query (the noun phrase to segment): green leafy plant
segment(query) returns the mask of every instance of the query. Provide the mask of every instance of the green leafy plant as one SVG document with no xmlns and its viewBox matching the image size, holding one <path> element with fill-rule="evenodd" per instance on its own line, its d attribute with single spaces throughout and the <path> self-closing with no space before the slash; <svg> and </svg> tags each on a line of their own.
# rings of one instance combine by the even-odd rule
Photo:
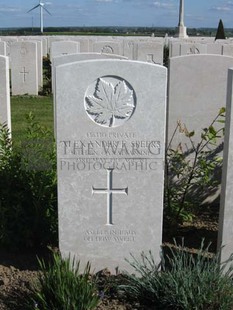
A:
<svg viewBox="0 0 233 310">
<path fill-rule="evenodd" d="M 170 225 L 175 226 L 179 223 L 192 220 L 195 208 L 202 203 L 201 199 L 208 193 L 214 192 L 218 186 L 219 178 L 215 175 L 221 171 L 222 163 L 222 158 L 218 154 L 217 144 L 224 134 L 225 108 L 221 108 L 209 127 L 203 129 L 198 143 L 195 143 L 193 138 L 195 134 L 194 130 L 189 132 L 186 126 L 182 126 L 180 122 L 178 122 L 176 128 L 170 141 L 167 146 L 166 155 L 166 167 L 165 190 L 165 202 L 164 215 L 165 219 Z M 176 149 L 172 148 L 173 139 L 178 132 L 184 134 L 190 147 L 188 148 L 179 143 Z"/>
<path fill-rule="evenodd" d="M 169 56 L 169 47 L 165 45 L 164 44 L 163 55 L 163 65 L 168 68 Z"/>
<path fill-rule="evenodd" d="M 147 254 L 141 253 L 139 260 L 132 255 L 132 261 L 127 261 L 135 271 L 136 275 L 127 274 L 128 283 L 121 287 L 130 297 L 138 300 L 140 304 L 165 310 L 168 309 L 193 310 L 225 310 L 232 309 L 233 305 L 233 294 L 232 271 L 233 256 L 230 257 L 229 260 L 221 265 L 219 263 L 219 255 L 209 256 L 208 247 L 204 250 L 203 243 L 200 249 L 196 254 L 189 254 L 183 245 L 175 248 L 170 247 L 168 256 L 162 256 L 162 266 L 158 265 L 155 261 L 151 252 Z"/>
<path fill-rule="evenodd" d="M 51 137 L 48 130 L 37 123 L 33 116 L 30 112 L 27 117 L 28 125 L 26 140 L 21 142 L 21 148 L 13 147 L 9 133 L 5 127 L 0 127 L 0 246 L 15 249 L 29 247 L 37 247 L 46 246 L 51 243 L 56 244 L 57 240 L 57 192 L 56 169 L 55 144 Z"/>
<path fill-rule="evenodd" d="M 95 282 L 90 274 L 90 265 L 88 262 L 82 274 L 80 271 L 80 262 L 76 263 L 74 259 L 62 259 L 59 254 L 55 253 L 51 263 L 46 264 L 43 260 L 39 260 L 39 265 L 41 270 L 41 274 L 39 278 L 39 282 L 33 290 L 28 308 L 30 309 L 47 310 L 55 309 L 64 310 L 90 310 L 95 308 L 98 304 L 100 299 L 97 291 Z"/>
<path fill-rule="evenodd" d="M 52 89 L 51 70 L 51 63 L 49 55 L 46 56 L 48 57 L 43 57 L 43 87 L 38 94 L 46 96 L 51 94 L 52 93 Z"/>
</svg>

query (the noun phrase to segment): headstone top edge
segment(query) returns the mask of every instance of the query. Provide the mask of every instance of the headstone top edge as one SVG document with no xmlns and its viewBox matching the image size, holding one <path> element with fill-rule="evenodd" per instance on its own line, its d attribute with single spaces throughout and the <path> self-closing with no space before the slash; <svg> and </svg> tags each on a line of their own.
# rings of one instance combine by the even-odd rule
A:
<svg viewBox="0 0 233 310">
<path fill-rule="evenodd" d="M 57 68 L 72 66 L 80 64 L 91 63 L 95 63 L 93 62 L 99 63 L 103 63 L 112 62 L 116 63 L 127 62 L 135 66 L 136 65 L 142 65 L 144 66 L 158 68 L 163 69 L 167 72 L 167 68 L 165 66 L 157 64 L 152 64 L 147 62 L 141 61 L 132 60 L 126 59 L 111 59 L 107 58 L 105 59 L 92 59 L 76 61 L 64 64 L 59 65 L 55 68 L 59 69 Z M 233 58 L 233 57 L 229 57 L 229 58 Z"/>
<path fill-rule="evenodd" d="M 218 57 L 233 59 L 233 57 L 232 56 L 217 54 L 191 54 L 187 55 L 183 55 L 171 57 L 169 60 L 170 61 L 177 59 L 186 58 L 192 58 L 190 57 L 197 58 L 220 58 Z"/>
</svg>

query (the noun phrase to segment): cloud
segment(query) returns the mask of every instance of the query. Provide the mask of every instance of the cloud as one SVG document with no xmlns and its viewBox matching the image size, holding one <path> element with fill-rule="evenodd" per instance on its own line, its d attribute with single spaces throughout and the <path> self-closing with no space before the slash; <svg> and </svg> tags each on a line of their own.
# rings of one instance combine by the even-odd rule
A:
<svg viewBox="0 0 233 310">
<path fill-rule="evenodd" d="M 173 9 L 175 8 L 174 3 L 170 2 L 172 1 L 165 2 L 167 1 L 156 1 L 152 3 L 153 6 L 157 8 L 164 9 Z"/>
<path fill-rule="evenodd" d="M 113 0 L 95 0 L 98 2 L 113 2 Z"/>
<path fill-rule="evenodd" d="M 135 7 L 135 6 L 147 9 L 150 8 L 161 10 L 173 11 L 177 10 L 178 6 L 177 7 L 177 2 L 173 0 L 163 0 L 165 1 L 159 0 L 122 0 L 123 2 L 128 3 L 132 3 L 133 7 Z"/>
<path fill-rule="evenodd" d="M 189 19 L 189 20 L 196 21 L 204 21 L 205 19 L 205 17 L 204 16 L 196 15 L 189 14 L 185 14 L 185 17 Z"/>
<path fill-rule="evenodd" d="M 224 6 L 214 6 L 210 9 L 213 11 L 228 12 L 232 10 L 230 7 Z"/>
<path fill-rule="evenodd" d="M 12 8 L 9 7 L 5 7 L 7 8 L 0 8 L 0 12 L 19 12 L 22 11 L 18 8 L 16 8 L 10 7 Z"/>
<path fill-rule="evenodd" d="M 209 9 L 212 11 L 223 12 L 228 12 L 232 11 L 233 7 L 233 1 L 231 0 L 227 0 L 229 1 L 224 1 L 223 4 L 217 6 L 213 6 Z"/>
</svg>

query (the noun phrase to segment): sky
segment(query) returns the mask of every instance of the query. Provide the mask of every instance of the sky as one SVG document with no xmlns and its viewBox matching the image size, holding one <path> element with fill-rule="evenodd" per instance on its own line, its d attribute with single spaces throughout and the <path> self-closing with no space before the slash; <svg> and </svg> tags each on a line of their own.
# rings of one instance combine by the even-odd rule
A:
<svg viewBox="0 0 233 310">
<path fill-rule="evenodd" d="M 44 13 L 44 27 L 69 26 L 117 26 L 174 27 L 178 26 L 179 6 L 180 0 L 85 0 L 44 0 L 45 7 L 52 15 Z M 221 17 L 225 28 L 233 28 L 233 0 L 184 0 L 185 4 L 185 26 L 189 28 L 208 27 L 217 28 L 219 20 Z M 40 20 L 38 8 L 31 12 L 26 12 L 39 3 L 39 0 L 8 0 L 0 1 L 0 28 L 21 27 L 39 27 Z"/>
</svg>

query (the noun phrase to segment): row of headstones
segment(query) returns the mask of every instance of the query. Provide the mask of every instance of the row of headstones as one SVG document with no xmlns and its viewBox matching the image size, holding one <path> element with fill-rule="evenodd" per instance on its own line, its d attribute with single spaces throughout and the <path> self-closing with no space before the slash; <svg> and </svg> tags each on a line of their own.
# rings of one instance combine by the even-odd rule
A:
<svg viewBox="0 0 233 310">
<path fill-rule="evenodd" d="M 24 94 L 37 95 L 39 90 L 43 85 L 43 79 L 42 72 L 43 74 L 42 61 L 42 45 L 41 41 L 25 41 L 21 42 L 12 42 L 9 53 L 10 59 L 12 90 L 12 95 L 20 95 Z M 162 64 L 163 60 L 163 45 L 159 43 L 145 43 L 137 44 L 137 52 L 133 43 L 127 47 L 131 50 L 126 51 L 126 48 L 122 51 L 119 44 L 115 42 L 97 42 L 94 47 L 94 51 L 110 55 L 115 54 L 119 55 L 132 53 L 131 57 L 143 61 L 149 61 L 147 62 Z M 74 54 L 80 53 L 80 42 L 65 41 L 51 42 L 51 56 L 52 64 L 54 58 L 61 55 Z"/>
<path fill-rule="evenodd" d="M 124 259 L 130 250 L 134 253 L 144 250 L 153 249 L 157 258 L 161 241 L 162 221 L 165 138 L 166 98 L 166 68 L 146 63 L 115 59 L 83 60 L 74 62 L 67 56 L 62 56 L 68 60 L 57 66 L 55 73 L 55 97 L 56 135 L 58 146 L 58 178 L 60 247 L 64 255 L 71 253 L 84 261 L 91 260 L 96 268 L 124 266 Z M 217 111 L 225 102 L 228 68 L 233 67 L 233 58 L 214 55 L 193 55 L 170 59 L 168 99 L 168 137 L 179 119 L 197 131 L 211 122 Z M 227 234 L 231 236 L 228 219 L 232 218 L 230 212 L 230 198 L 226 198 L 225 207 L 227 217 L 221 217 L 223 223 L 220 227 L 220 238 L 228 252 L 233 250 Z M 9 107 L 9 82 L 7 58 L 1 56 L 3 68 L 0 72 L 4 72 L 1 85 L 5 85 L 1 103 L 6 102 Z M 228 176 L 221 191 L 230 195 L 231 175 L 231 166 L 226 170 L 226 159 L 223 176 Z M 226 140 L 225 149 L 227 154 L 231 151 L 231 141 Z M 230 124 L 228 111 L 226 127 L 228 133 Z M 229 167 L 231 156 L 225 155 Z M 227 90 L 231 95 L 231 86 Z M 229 95 L 228 103 L 233 96 Z M 103 195 L 106 195 L 106 203 Z"/>
<path fill-rule="evenodd" d="M 219 107 L 223 106 L 226 87 L 226 76 L 227 68 L 232 67 L 232 58 L 214 55 L 193 55 L 193 57 L 185 57 L 171 58 L 169 66 L 169 90 L 168 94 L 169 102 L 169 115 L 173 116 L 170 118 L 169 137 L 176 125 L 176 120 L 179 119 L 189 125 L 190 130 L 194 129 L 196 132 L 203 126 L 209 123 L 214 117 Z M 100 58 L 121 58 L 121 56 L 97 54 L 87 54 L 83 53 L 66 56 L 56 57 L 53 64 L 53 72 L 56 72 L 56 66 L 70 62 L 80 60 Z M 15 63 L 12 70 L 17 71 L 23 85 L 27 77 L 30 82 L 34 81 L 30 74 L 29 70 L 25 70 L 26 65 L 30 64 L 28 59 L 34 59 L 29 57 L 25 57 L 24 49 L 19 54 L 25 61 L 25 67 L 20 67 Z M 31 45 L 36 53 L 35 43 Z M 34 69 L 36 66 L 36 62 L 34 62 Z M 11 82 L 14 83 L 14 78 Z M 26 91 L 21 92 L 26 94 Z M 194 113 L 195 117 L 191 114 Z"/>
<path fill-rule="evenodd" d="M 0 37 L 0 41 L 1 40 L 7 43 L 7 57 L 10 53 L 10 47 L 13 42 L 22 41 L 41 41 L 43 46 L 43 55 L 46 56 L 52 52 L 52 46 L 54 42 L 63 42 L 64 45 L 67 42 L 79 43 L 80 47 L 80 52 L 106 52 L 115 54 L 130 53 L 124 56 L 131 57 L 137 57 L 137 50 L 139 50 L 139 56 L 144 43 L 153 43 L 164 44 L 164 38 L 136 37 L 129 39 L 129 37 L 91 36 L 31 36 L 9 37 Z M 151 49 L 150 45 L 146 49 Z"/>
<path fill-rule="evenodd" d="M 19 41 L 39 41 L 42 43 L 43 51 L 43 56 L 47 56 L 48 54 L 52 57 L 57 55 L 61 50 L 61 53 L 73 53 L 75 49 L 74 44 L 78 43 L 80 52 L 99 52 L 116 54 L 127 57 L 132 60 L 139 60 L 146 61 L 149 55 L 150 60 L 160 64 L 162 63 L 161 58 L 161 47 L 169 45 L 170 49 L 170 57 L 178 56 L 182 55 L 200 53 L 231 55 L 233 55 L 232 48 L 233 43 L 232 38 L 214 41 L 214 37 L 191 37 L 187 39 L 176 39 L 167 37 L 163 38 L 153 37 L 134 37 L 130 40 L 129 37 L 113 37 L 91 36 L 87 37 L 79 36 L 30 36 L 22 37 L 0 37 L 0 55 L 4 55 L 4 50 L 9 57 L 10 53 L 10 47 L 12 43 Z"/>
<path fill-rule="evenodd" d="M 92 39 L 85 39 L 78 37 L 73 37 L 68 40 L 58 36 L 49 38 L 51 37 L 46 38 L 40 37 L 27 37 L 13 38 L 7 39 L 6 37 L 2 37 L 2 40 L 6 40 L 6 42 L 0 42 L 0 46 L 3 45 L 5 46 L 5 55 L 10 56 L 11 52 L 11 45 L 19 41 L 27 42 L 28 40 L 32 41 L 34 40 L 42 42 L 43 52 L 43 56 L 47 56 L 48 53 L 51 59 L 55 56 L 63 54 L 68 54 L 80 52 L 89 52 L 102 53 L 117 54 L 128 58 L 133 60 L 137 60 L 146 61 L 162 64 L 163 58 L 163 47 L 164 41 L 162 38 L 158 38 L 151 40 L 151 38 L 143 39 L 113 39 L 103 38 L 97 41 L 97 39 L 93 37 Z"/>
<path fill-rule="evenodd" d="M 84 51 L 87 52 L 89 51 L 103 54 L 120 55 L 129 59 L 150 62 L 150 63 L 163 64 L 163 48 L 165 43 L 163 39 L 156 38 L 156 40 L 149 38 L 131 40 L 127 39 L 121 40 L 114 39 L 107 41 L 96 41 L 92 39 L 92 43 L 90 48 L 90 40 L 77 38 L 80 41 L 68 41 L 61 38 L 54 37 L 46 39 L 47 38 L 30 37 L 26 39 L 22 37 L 8 39 L 2 36 L 2 39 L 8 40 L 9 47 L 7 53 L 6 46 L 6 42 L 0 41 L 0 51 L 2 45 L 2 49 L 10 58 L 12 89 L 12 95 L 20 95 L 24 94 L 37 95 L 39 90 L 43 85 L 43 77 L 42 56 L 48 48 L 50 53 L 52 62 L 56 56 L 79 53 Z M 229 43 L 231 40 L 226 41 L 230 44 L 224 44 L 220 42 L 216 43 L 190 43 L 181 43 L 176 40 L 170 40 L 170 56 L 174 56 L 192 54 L 220 54 L 233 55 L 233 45 Z M 33 38 L 34 42 L 28 40 Z"/>
<path fill-rule="evenodd" d="M 232 142 L 228 133 L 232 126 L 230 118 L 232 113 L 230 109 L 232 98 L 232 73 L 229 79 L 227 88 L 227 76 L 228 68 L 233 66 L 233 58 L 214 55 L 193 55 L 188 57 L 174 58 L 170 60 L 168 99 L 168 106 L 166 102 L 167 72 L 165 67 L 150 64 L 119 59 L 83 60 L 64 63 L 56 67 L 55 78 L 56 133 L 58 164 L 59 241 L 62 256 L 74 256 L 84 264 L 89 260 L 97 271 L 106 267 L 113 271 L 118 268 L 130 270 L 124 259 L 129 257 L 130 252 L 137 257 L 143 251 L 147 253 L 150 249 L 155 256 L 155 261 L 159 262 L 162 237 L 163 194 L 166 118 L 168 113 L 168 136 L 171 136 L 170 129 L 177 119 L 186 121 L 199 130 L 213 119 L 220 107 L 225 105 L 225 98 L 228 91 L 226 133 L 224 160 L 221 215 L 219 230 L 219 245 L 223 244 L 222 261 L 233 250 L 232 233 L 231 187 L 233 180 L 232 158 L 233 154 Z M 227 193 L 224 205 L 225 191 Z"/>
<path fill-rule="evenodd" d="M 229 56 L 233 56 L 233 46 L 232 41 L 226 42 L 222 42 L 222 39 L 220 43 L 220 41 L 216 41 L 215 43 L 200 43 L 196 42 L 192 43 L 176 42 L 170 41 L 169 48 L 169 58 L 174 57 L 193 54 L 213 54 Z"/>
<path fill-rule="evenodd" d="M 40 41 L 32 42 L 28 42 L 15 42 L 11 44 L 10 56 L 12 89 L 12 95 L 20 95 L 24 94 L 37 95 L 39 90 L 42 86 L 43 82 L 43 78 L 42 74 L 43 70 L 42 65 L 42 45 Z M 137 53 L 137 60 L 142 60 L 153 63 L 155 63 L 155 59 L 158 64 L 162 64 L 163 58 L 163 45 L 160 43 L 142 43 L 143 49 L 140 51 L 143 53 Z M 51 62 L 60 55 L 80 53 L 80 42 L 73 42 L 63 41 L 61 42 L 52 42 L 52 55 L 54 55 Z M 107 49 L 105 54 L 112 55 L 112 52 L 117 55 L 125 54 L 117 48 L 117 44 L 113 49 L 114 42 L 111 48 L 111 53 L 107 53 Z M 98 51 L 102 52 L 103 41 L 95 43 L 99 46 Z M 179 46 L 185 47 L 187 52 L 188 48 L 195 50 L 195 48 L 188 44 Z M 221 46 L 219 43 L 214 46 Z M 231 45 L 227 46 L 231 48 Z"/>
</svg>

